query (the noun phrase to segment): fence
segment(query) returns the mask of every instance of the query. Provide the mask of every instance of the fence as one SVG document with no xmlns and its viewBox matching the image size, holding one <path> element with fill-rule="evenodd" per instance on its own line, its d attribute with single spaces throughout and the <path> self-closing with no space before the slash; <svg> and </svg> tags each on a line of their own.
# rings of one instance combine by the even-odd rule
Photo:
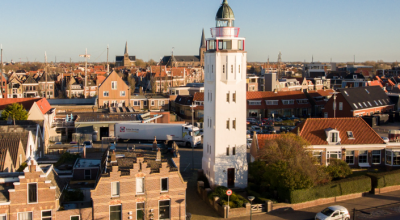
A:
<svg viewBox="0 0 400 220">
<path fill-rule="evenodd" d="M 92 134 L 85 134 L 77 133 L 73 133 L 72 136 L 72 141 L 74 141 L 78 143 L 83 143 L 85 141 L 92 141 Z"/>
</svg>

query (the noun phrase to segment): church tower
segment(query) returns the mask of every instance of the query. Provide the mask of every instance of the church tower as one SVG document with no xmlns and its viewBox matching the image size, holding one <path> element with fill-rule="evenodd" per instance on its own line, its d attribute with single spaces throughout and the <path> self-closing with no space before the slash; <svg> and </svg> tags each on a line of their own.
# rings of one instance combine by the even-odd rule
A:
<svg viewBox="0 0 400 220">
<path fill-rule="evenodd" d="M 246 74 L 247 54 L 244 50 L 245 42 L 245 38 L 239 38 L 239 28 L 234 27 L 234 14 L 227 1 L 228 0 L 224 0 L 216 15 L 216 27 L 211 29 L 211 38 L 206 39 L 206 50 L 204 60 L 205 83 L 204 98 L 204 130 L 203 149 L 202 168 L 212 187 L 220 186 L 244 188 L 247 186 L 248 172 L 246 138 Z"/>
<path fill-rule="evenodd" d="M 202 31 L 201 42 L 199 51 L 200 63 L 201 67 L 204 67 L 204 54 L 206 51 L 206 42 L 205 38 L 204 29 Z"/>
</svg>

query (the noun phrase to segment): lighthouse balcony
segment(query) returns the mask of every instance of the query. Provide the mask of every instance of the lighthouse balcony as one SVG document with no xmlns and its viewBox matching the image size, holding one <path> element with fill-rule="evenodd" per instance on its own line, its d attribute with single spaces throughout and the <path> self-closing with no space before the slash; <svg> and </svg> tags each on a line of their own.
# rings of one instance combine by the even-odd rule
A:
<svg viewBox="0 0 400 220">
<path fill-rule="evenodd" d="M 215 28 L 211 28 L 211 34 L 213 38 L 220 37 L 238 37 L 239 35 L 240 28 L 236 27 L 217 27 Z"/>
</svg>

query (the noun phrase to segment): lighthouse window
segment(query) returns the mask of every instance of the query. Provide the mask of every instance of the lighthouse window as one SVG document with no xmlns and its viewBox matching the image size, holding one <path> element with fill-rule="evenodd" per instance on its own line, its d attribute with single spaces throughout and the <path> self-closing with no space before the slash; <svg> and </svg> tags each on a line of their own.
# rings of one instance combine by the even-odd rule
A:
<svg viewBox="0 0 400 220">
<path fill-rule="evenodd" d="M 231 73 L 233 73 L 233 65 L 231 65 Z"/>
<path fill-rule="evenodd" d="M 238 42 L 238 48 L 239 50 L 243 50 L 243 42 L 244 41 L 240 40 Z"/>
<path fill-rule="evenodd" d="M 223 65 L 223 73 L 225 73 L 225 65 Z"/>
</svg>

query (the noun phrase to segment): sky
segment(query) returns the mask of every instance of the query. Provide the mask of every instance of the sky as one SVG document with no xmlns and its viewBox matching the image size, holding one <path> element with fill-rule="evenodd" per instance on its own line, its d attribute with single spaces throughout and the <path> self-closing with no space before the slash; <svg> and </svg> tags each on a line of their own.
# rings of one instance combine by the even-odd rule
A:
<svg viewBox="0 0 400 220">
<path fill-rule="evenodd" d="M 116 1 L 94 0 L 69 0 L 60 1 L 48 0 L 34 1 L 28 0 L 8 1 L 2 0 L 0 4 L 0 42 L 3 48 L 3 60 L 8 62 L 12 59 L 16 61 L 44 61 L 45 51 L 49 61 L 64 61 L 81 62 L 80 54 L 84 54 L 86 47 L 91 57 L 90 62 L 101 62 L 107 59 L 107 45 L 109 45 L 109 59 L 112 63 L 117 55 L 123 55 L 126 40 L 127 41 L 129 54 L 145 61 L 151 59 L 158 60 L 165 55 L 170 55 L 173 47 L 175 55 L 198 55 L 202 28 L 204 28 L 206 37 L 210 37 L 210 28 L 215 27 L 215 15 L 222 0 L 122 0 Z M 398 11 L 400 0 L 245 0 L 227 0 L 235 15 L 235 26 L 240 28 L 240 37 L 246 37 L 246 49 L 249 62 L 266 62 L 269 56 L 271 62 L 276 61 L 280 50 L 284 62 L 304 61 L 310 62 L 313 56 L 315 61 L 327 62 L 331 60 L 335 62 L 353 61 L 354 55 L 357 62 L 370 60 L 391 62 L 400 61 L 400 29 L 398 25 L 400 18 Z"/>
</svg>

